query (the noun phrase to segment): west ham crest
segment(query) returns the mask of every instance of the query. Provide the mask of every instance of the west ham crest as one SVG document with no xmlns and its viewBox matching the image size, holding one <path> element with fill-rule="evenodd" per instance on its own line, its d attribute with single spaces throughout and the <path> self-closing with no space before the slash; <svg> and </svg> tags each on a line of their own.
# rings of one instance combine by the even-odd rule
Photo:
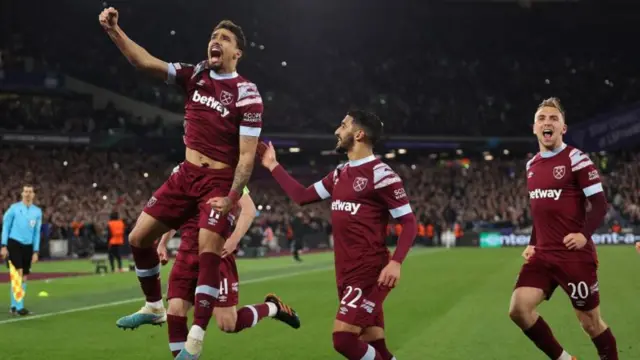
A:
<svg viewBox="0 0 640 360">
<path fill-rule="evenodd" d="M 564 165 L 562 166 L 557 166 L 553 168 L 553 174 L 554 178 L 559 180 L 563 178 L 565 174 L 565 167 Z"/>
<path fill-rule="evenodd" d="M 365 189 L 367 185 L 368 181 L 368 179 L 363 177 L 357 177 L 354 181 L 353 185 L 353 189 L 357 192 L 359 192 Z"/>
<path fill-rule="evenodd" d="M 230 92 L 225 91 L 221 91 L 220 96 L 220 102 L 226 106 L 230 105 L 233 101 L 234 97 Z"/>
</svg>

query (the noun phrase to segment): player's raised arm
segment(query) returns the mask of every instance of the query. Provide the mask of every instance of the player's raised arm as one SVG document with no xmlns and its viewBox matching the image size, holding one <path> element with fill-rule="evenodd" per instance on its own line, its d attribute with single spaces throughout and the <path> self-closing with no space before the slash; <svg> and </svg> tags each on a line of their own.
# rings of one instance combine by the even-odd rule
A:
<svg viewBox="0 0 640 360">
<path fill-rule="evenodd" d="M 271 143 L 267 144 L 261 143 L 258 151 L 261 156 L 262 165 L 270 171 L 280 186 L 293 201 L 299 205 L 303 205 L 321 201 L 330 197 L 333 187 L 333 177 L 335 172 L 332 172 L 320 181 L 309 187 L 305 187 L 295 179 L 277 162 L 275 149 Z"/>
<path fill-rule="evenodd" d="M 118 24 L 119 13 L 114 7 L 110 7 L 103 10 L 99 16 L 99 22 L 108 35 L 131 64 L 135 67 L 154 76 L 168 81 L 169 73 L 169 64 L 153 56 L 146 50 L 128 37 Z"/>
<path fill-rule="evenodd" d="M 238 202 L 241 210 L 240 210 L 234 231 L 226 241 L 223 250 L 222 257 L 225 257 L 233 253 L 241 240 L 248 231 L 256 216 L 257 212 L 255 204 L 249 194 L 248 188 L 247 190 L 246 187 L 243 195 Z"/>
</svg>

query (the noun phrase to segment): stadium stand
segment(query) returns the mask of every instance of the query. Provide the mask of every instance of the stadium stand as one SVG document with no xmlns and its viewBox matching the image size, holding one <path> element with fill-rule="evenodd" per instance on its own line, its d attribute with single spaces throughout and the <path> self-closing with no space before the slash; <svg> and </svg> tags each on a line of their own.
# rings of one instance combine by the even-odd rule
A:
<svg viewBox="0 0 640 360">
<path fill-rule="evenodd" d="M 569 125 L 633 105 L 640 88 L 630 40 L 637 37 L 637 31 L 620 30 L 625 22 L 620 12 L 591 8 L 538 7 L 535 13 L 515 7 L 468 6 L 475 10 L 462 12 L 433 3 L 433 13 L 416 13 L 413 20 L 428 23 L 430 31 L 415 34 L 409 22 L 363 36 L 355 30 L 350 32 L 334 18 L 333 25 L 308 30 L 293 17 L 290 26 L 304 30 L 305 43 L 281 44 L 281 28 L 271 26 L 276 15 L 264 10 L 264 4 L 224 6 L 218 9 L 243 24 L 251 42 L 241 71 L 258 84 L 266 102 L 265 134 L 286 132 L 292 137 L 331 132 L 350 104 L 366 105 L 382 116 L 388 134 L 467 136 L 473 144 L 460 155 L 454 151 L 466 143 L 430 149 L 410 149 L 411 157 L 399 157 L 389 161 L 404 177 L 420 221 L 443 230 L 459 223 L 465 230 L 488 225 L 523 229 L 531 225 L 521 173 L 532 144 L 520 139 L 512 155 L 484 161 L 485 136 L 506 136 L 521 139 L 530 135 L 531 113 L 540 99 L 549 95 L 559 96 L 567 108 Z M 68 135 L 58 145 L 3 140 L 1 156 L 1 209 L 15 201 L 22 181 L 35 183 L 40 205 L 44 206 L 48 238 L 77 238 L 81 233 L 99 237 L 110 210 L 118 210 L 130 225 L 146 200 L 180 158 L 180 123 L 161 116 L 148 117 L 109 101 L 97 102 L 95 96 L 68 89 L 68 75 L 170 112 L 180 118 L 183 95 L 138 73 L 119 54 L 96 23 L 94 5 L 74 6 L 74 22 L 57 24 L 55 32 L 42 31 L 55 25 L 46 8 L 66 5 L 42 3 L 40 13 L 26 11 L 30 1 L 15 3 L 13 29 L 0 37 L 0 130 L 10 134 Z M 148 21 L 130 21 L 149 10 L 135 3 L 121 4 L 122 24 L 133 38 L 159 57 L 174 61 L 198 61 L 202 56 L 202 44 L 212 22 L 204 3 L 189 9 L 190 25 L 175 22 L 177 8 L 160 6 Z M 608 224 L 638 225 L 640 221 L 638 152 L 616 152 L 593 156 L 604 170 L 611 204 Z M 256 223 L 257 228 L 272 227 L 280 238 L 286 238 L 289 218 L 298 211 L 269 179 L 258 171 L 251 185 L 255 200 L 264 208 Z M 328 147 L 303 149 L 295 170 L 310 183 L 336 164 L 336 157 L 315 156 Z M 327 231 L 328 209 L 320 205 L 304 210 L 317 231 Z M 391 10 L 385 9 L 362 21 L 378 24 Z M 607 23 L 592 23 L 592 14 L 609 11 Z M 67 147 L 73 136 L 85 136 L 82 146 Z M 570 25 L 558 20 L 568 15 L 574 20 Z M 486 38 L 495 39 L 492 47 L 483 46 Z M 502 150 L 491 145 L 494 156 Z M 76 32 L 76 26 L 92 30 Z M 328 40 L 332 46 L 316 46 Z"/>
</svg>

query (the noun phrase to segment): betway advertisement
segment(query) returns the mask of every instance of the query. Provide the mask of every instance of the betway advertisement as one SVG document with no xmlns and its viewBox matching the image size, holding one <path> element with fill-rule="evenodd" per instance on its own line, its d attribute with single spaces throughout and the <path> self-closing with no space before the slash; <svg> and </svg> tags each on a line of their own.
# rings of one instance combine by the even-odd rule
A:
<svg viewBox="0 0 640 360">
<path fill-rule="evenodd" d="M 530 234 L 518 234 L 512 233 L 506 234 L 498 232 L 481 232 L 479 235 L 479 244 L 481 248 L 492 248 L 518 246 L 526 246 L 529 244 Z M 616 245 L 633 244 L 640 241 L 640 232 L 630 233 L 599 232 L 592 234 L 592 239 L 596 245 Z"/>
</svg>

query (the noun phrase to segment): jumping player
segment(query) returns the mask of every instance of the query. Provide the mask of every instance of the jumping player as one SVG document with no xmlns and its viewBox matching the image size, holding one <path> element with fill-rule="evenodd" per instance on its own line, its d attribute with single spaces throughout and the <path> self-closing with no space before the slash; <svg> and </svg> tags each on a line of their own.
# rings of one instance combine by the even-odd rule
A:
<svg viewBox="0 0 640 360">
<path fill-rule="evenodd" d="M 220 257 L 224 243 L 223 234 L 231 227 L 226 215 L 236 204 L 252 172 L 256 148 L 261 130 L 263 106 L 260 95 L 255 85 L 237 74 L 236 67 L 245 47 L 246 40 L 241 28 L 228 20 L 220 22 L 215 28 L 207 45 L 207 59 L 195 65 L 180 63 L 167 63 L 154 57 L 128 37 L 118 25 L 118 11 L 108 7 L 99 16 L 99 22 L 122 53 L 136 68 L 180 87 L 185 91 L 185 127 L 184 142 L 186 146 L 185 161 L 177 167 L 167 181 L 155 192 L 146 205 L 129 237 L 137 274 L 147 302 L 138 312 L 118 320 L 117 325 L 126 328 L 135 328 L 144 324 L 159 324 L 166 321 L 166 313 L 163 305 L 159 275 L 160 268 L 158 256 L 153 246 L 155 240 L 171 229 L 177 229 L 188 219 L 199 214 L 198 226 L 199 258 L 200 269 L 195 297 L 195 312 L 191 336 L 202 338 L 212 315 L 214 301 L 218 296 Z"/>
<path fill-rule="evenodd" d="M 300 327 L 300 321 L 295 311 L 273 294 L 266 295 L 264 303 L 246 306 L 236 310 L 239 298 L 239 278 L 234 253 L 240 241 L 248 230 L 255 217 L 256 211 L 255 205 L 246 189 L 238 204 L 241 209 L 235 229 L 225 242 L 220 270 L 221 276 L 220 293 L 214 304 L 214 316 L 221 331 L 235 333 L 254 326 L 265 317 L 271 317 L 286 323 L 296 329 Z M 181 241 L 178 254 L 170 273 L 167 298 L 168 302 L 167 318 L 169 335 L 169 347 L 176 359 L 191 359 L 199 356 L 202 350 L 202 342 L 188 336 L 187 313 L 193 305 L 199 266 L 197 232 L 198 217 L 194 217 L 181 227 Z M 158 254 L 163 264 L 168 261 L 166 243 L 176 234 L 174 229 L 163 235 L 158 245 Z"/>
<path fill-rule="evenodd" d="M 293 179 L 276 160 L 276 152 L 272 145 L 260 144 L 259 154 L 263 151 L 262 163 L 271 173 L 290 198 L 300 205 L 307 204 L 331 198 L 332 222 L 334 239 L 334 252 L 337 286 L 340 303 L 333 329 L 333 343 L 335 350 L 348 359 L 359 360 L 387 360 L 395 359 L 386 347 L 384 330 L 383 303 L 390 290 L 398 283 L 402 263 L 411 248 L 417 232 L 417 224 L 401 179 L 389 166 L 376 158 L 373 153 L 373 146 L 380 137 L 383 125 L 375 114 L 357 110 L 349 112 L 335 132 L 338 139 L 337 151 L 347 154 L 349 162 L 339 166 L 320 181 L 306 188 Z M 398 241 L 397 247 L 392 257 L 384 243 L 385 231 L 389 218 L 389 213 L 403 225 L 403 231 Z"/>
<path fill-rule="evenodd" d="M 569 296 L 582 327 L 591 338 L 601 359 L 618 360 L 616 341 L 610 329 L 601 316 L 597 272 L 598 262 L 595 247 L 591 237 L 594 231 L 602 224 L 607 208 L 607 203 L 598 171 L 587 155 L 563 142 L 563 136 L 567 130 L 564 111 L 557 98 L 549 98 L 540 104 L 535 115 L 533 130 L 538 140 L 540 151 L 526 164 L 527 182 L 533 220 L 533 226 L 530 244 L 522 254 L 526 261 L 521 270 L 511 300 L 509 315 L 530 340 L 551 359 L 567 360 L 576 359 L 567 353 L 554 337 L 550 328 L 536 310 L 538 305 L 551 297 L 556 287 L 560 286 Z M 585 210 L 589 202 L 590 211 Z"/>
</svg>

